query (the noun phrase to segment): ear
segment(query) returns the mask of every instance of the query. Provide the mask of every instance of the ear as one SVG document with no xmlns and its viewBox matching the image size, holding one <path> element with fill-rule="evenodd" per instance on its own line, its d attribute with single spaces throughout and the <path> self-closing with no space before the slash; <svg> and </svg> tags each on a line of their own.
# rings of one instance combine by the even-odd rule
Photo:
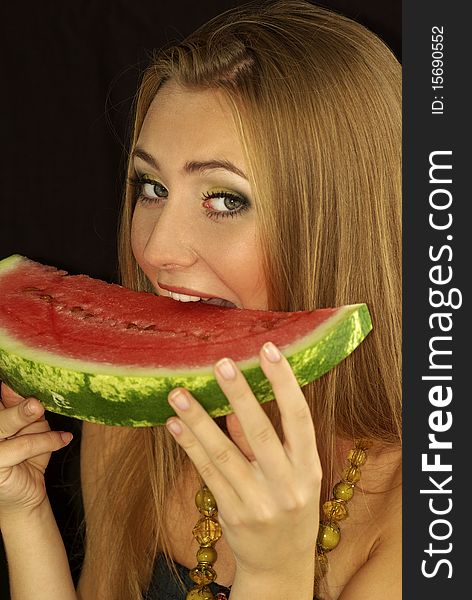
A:
<svg viewBox="0 0 472 600">
<path fill-rule="evenodd" d="M 226 425 L 231 438 L 241 451 L 246 457 L 250 461 L 255 461 L 255 456 L 247 440 L 236 414 L 232 413 L 226 416 Z"/>
</svg>

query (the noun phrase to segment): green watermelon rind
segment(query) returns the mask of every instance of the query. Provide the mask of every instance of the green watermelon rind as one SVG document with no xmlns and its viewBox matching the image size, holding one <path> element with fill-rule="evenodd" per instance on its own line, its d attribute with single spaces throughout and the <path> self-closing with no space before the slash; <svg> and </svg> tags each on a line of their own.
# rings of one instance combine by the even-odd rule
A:
<svg viewBox="0 0 472 600">
<path fill-rule="evenodd" d="M 215 378 L 212 365 L 191 369 L 141 368 L 94 363 L 67 357 L 28 347 L 10 336 L 5 330 L 0 328 L 0 379 L 24 397 L 36 396 L 48 410 L 67 416 L 97 423 L 135 427 L 161 425 L 170 417 L 175 415 L 167 400 L 168 393 L 177 386 L 187 388 L 212 417 L 223 416 L 233 411 Z M 354 304 L 341 307 L 314 331 L 281 349 L 291 366 L 301 387 L 319 378 L 348 356 L 363 340 L 373 327 L 366 304 Z M 272 388 L 259 365 L 259 357 L 255 357 L 238 363 L 256 398 L 262 403 L 274 399 Z M 2 265 L 2 272 L 10 266 L 6 259 Z"/>
</svg>

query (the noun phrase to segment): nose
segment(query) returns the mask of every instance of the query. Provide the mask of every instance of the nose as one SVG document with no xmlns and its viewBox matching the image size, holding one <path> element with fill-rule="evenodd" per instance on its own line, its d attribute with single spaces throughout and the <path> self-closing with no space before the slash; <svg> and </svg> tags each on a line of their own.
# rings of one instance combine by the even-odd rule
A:
<svg viewBox="0 0 472 600">
<path fill-rule="evenodd" d="M 195 244 L 195 219 L 191 217 L 190 211 L 185 207 L 185 203 L 168 198 L 166 204 L 158 213 L 145 246 L 143 256 L 146 261 L 155 268 L 164 269 L 186 268 L 195 263 L 198 257 L 194 248 Z"/>
</svg>

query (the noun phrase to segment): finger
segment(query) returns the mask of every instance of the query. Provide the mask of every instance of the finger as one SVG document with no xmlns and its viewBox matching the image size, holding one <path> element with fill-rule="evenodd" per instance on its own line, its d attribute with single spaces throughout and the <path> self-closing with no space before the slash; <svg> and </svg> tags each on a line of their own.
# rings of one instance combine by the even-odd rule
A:
<svg viewBox="0 0 472 600">
<path fill-rule="evenodd" d="M 43 416 L 44 412 L 44 408 L 38 400 L 33 398 L 29 398 L 16 405 L 4 409 L 0 414 L 0 440 L 4 440 L 14 435 Z"/>
<path fill-rule="evenodd" d="M 73 436 L 70 432 L 47 431 L 49 432 L 31 434 L 13 438 L 5 441 L 1 444 L 0 464 L 0 468 L 9 468 L 19 464 L 25 461 L 62 448 L 70 442 Z"/>
<path fill-rule="evenodd" d="M 17 435 L 17 437 L 20 436 L 46 432 L 51 430 L 48 422 L 43 418 L 42 418 L 22 429 Z M 48 452 L 38 455 L 33 458 L 29 459 L 29 462 L 35 466 L 40 470 L 44 472 L 49 462 L 50 458 L 50 450 Z"/>
<path fill-rule="evenodd" d="M 246 457 L 250 461 L 255 461 L 255 456 L 245 435 L 241 425 L 237 416 L 235 413 L 231 413 L 226 416 L 226 426 L 231 438 L 241 451 Z"/>
<path fill-rule="evenodd" d="M 255 397 L 247 381 L 235 363 L 230 358 L 224 358 L 217 362 L 214 369 L 217 380 L 222 390 L 228 399 L 239 421 L 247 441 L 258 464 L 266 476 L 271 479 L 278 479 L 284 476 L 288 465 L 288 461 L 285 451 L 275 430 L 270 420 Z"/>
<path fill-rule="evenodd" d="M 8 386 L 2 381 L 0 391 L 0 395 L 3 405 L 7 407 L 13 406 L 18 404 L 24 400 L 24 398 L 15 392 Z"/>
<path fill-rule="evenodd" d="M 216 468 L 233 488 L 237 489 L 241 482 L 242 478 L 247 477 L 250 471 L 250 465 L 241 452 L 234 444 L 221 430 L 200 404 L 192 396 L 188 391 L 182 388 L 175 388 L 169 395 L 169 402 L 182 422 L 186 425 L 186 433 L 178 438 L 179 443 L 182 443 L 185 450 L 199 470 L 203 469 L 212 473 Z"/>
<path fill-rule="evenodd" d="M 284 435 L 284 446 L 291 461 L 302 466 L 311 466 L 319 464 L 319 459 L 316 444 L 316 436 L 312 416 L 306 400 L 298 382 L 288 361 L 274 344 L 267 342 L 262 348 L 260 353 L 261 361 L 261 367 L 271 384 L 281 416 Z"/>
<path fill-rule="evenodd" d="M 223 511 L 228 510 L 231 505 L 232 509 L 241 502 L 236 490 L 230 483 L 223 473 L 209 456 L 198 439 L 184 421 L 178 418 L 173 417 L 167 420 L 166 426 L 175 439 L 187 454 L 205 483 L 212 492 L 218 505 L 218 509 Z"/>
</svg>

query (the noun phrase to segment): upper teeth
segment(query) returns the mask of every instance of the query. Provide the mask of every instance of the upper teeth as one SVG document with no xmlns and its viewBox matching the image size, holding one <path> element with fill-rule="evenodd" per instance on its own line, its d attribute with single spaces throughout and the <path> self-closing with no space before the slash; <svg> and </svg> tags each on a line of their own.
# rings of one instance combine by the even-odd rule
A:
<svg viewBox="0 0 472 600">
<path fill-rule="evenodd" d="M 236 306 L 232 303 L 223 299 L 217 298 L 204 298 L 183 294 L 174 293 L 169 291 L 168 293 L 170 298 L 183 302 L 196 302 L 201 300 L 206 303 L 213 304 L 219 306 L 232 307 Z"/>
<path fill-rule="evenodd" d="M 184 294 L 180 294 L 172 292 L 169 292 L 169 295 L 172 299 L 184 302 L 195 302 L 201 300 L 201 298 L 199 297 Z"/>
</svg>

